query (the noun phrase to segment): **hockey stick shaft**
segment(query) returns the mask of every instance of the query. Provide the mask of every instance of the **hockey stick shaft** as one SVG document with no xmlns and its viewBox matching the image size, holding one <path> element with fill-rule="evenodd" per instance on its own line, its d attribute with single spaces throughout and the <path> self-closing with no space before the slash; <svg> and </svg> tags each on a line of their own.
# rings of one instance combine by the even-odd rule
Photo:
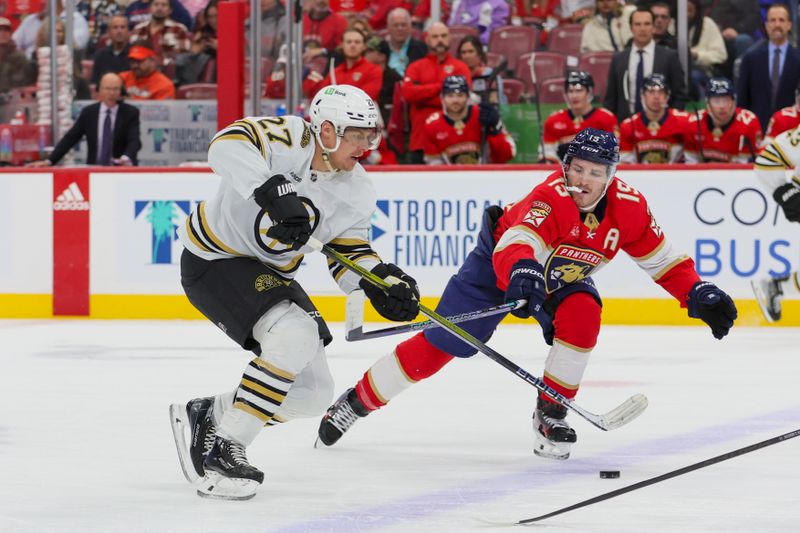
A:
<svg viewBox="0 0 800 533">
<path fill-rule="evenodd" d="M 619 496 L 626 493 L 642 488 L 730 459 L 800 436 L 800 429 L 792 431 L 715 457 L 642 481 L 595 497 L 544 515 L 518 521 L 517 524 L 526 524 L 536 522 L 583 507 Z"/>
<path fill-rule="evenodd" d="M 597 415 L 582 408 L 537 377 L 532 375 L 458 326 L 450 322 L 434 311 L 421 304 L 419 308 L 422 313 L 441 326 L 452 335 L 468 344 L 550 397 L 555 401 L 575 412 L 593 425 L 605 431 L 618 428 L 632 420 L 642 412 L 647 406 L 647 399 L 640 395 L 632 397 L 616 408 L 605 415 Z M 309 246 L 320 251 L 325 255 L 378 287 L 388 289 L 391 285 L 383 279 L 362 267 L 330 247 L 311 237 L 308 242 Z"/>
<path fill-rule="evenodd" d="M 347 341 L 357 341 L 394 335 L 421 331 L 442 326 L 431 320 L 418 322 L 380 329 L 367 332 L 359 331 L 347 331 Z M 451 316 L 444 318 L 454 324 L 500 314 L 507 313 L 522 307 L 527 304 L 527 300 L 522 299 L 480 310 L 473 311 Z"/>
</svg>

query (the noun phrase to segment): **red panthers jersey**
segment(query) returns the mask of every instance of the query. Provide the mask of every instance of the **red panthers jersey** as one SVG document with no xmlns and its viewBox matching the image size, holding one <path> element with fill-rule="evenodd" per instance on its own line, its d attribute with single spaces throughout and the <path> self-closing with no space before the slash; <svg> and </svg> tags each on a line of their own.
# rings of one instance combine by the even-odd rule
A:
<svg viewBox="0 0 800 533">
<path fill-rule="evenodd" d="M 730 163 L 742 163 L 754 160 L 762 140 L 762 134 L 760 125 L 756 115 L 747 109 L 737 108 L 734 117 L 728 125 L 723 127 L 714 127 L 712 120 L 707 111 L 703 110 L 697 114 L 691 115 L 689 119 L 689 134 L 686 139 L 685 156 L 687 163 L 713 162 Z"/>
<path fill-rule="evenodd" d="M 544 266 L 547 293 L 551 293 L 568 284 L 579 281 L 591 275 L 623 250 L 660 285 L 684 306 L 691 287 L 699 280 L 692 259 L 673 250 L 651 212 L 643 195 L 617 178 L 613 178 L 605 196 L 591 213 L 581 213 L 566 189 L 562 170 L 551 175 L 520 201 L 506 206 L 494 232 L 496 243 L 493 259 L 498 288 L 505 290 L 508 285 L 510 272 L 517 261 L 526 258 L 535 260 Z"/>
<path fill-rule="evenodd" d="M 475 105 L 471 105 L 463 121 L 454 121 L 441 112 L 437 112 L 428 117 L 424 125 L 423 136 L 423 147 L 426 162 L 430 164 L 475 164 L 480 162 L 481 148 L 481 125 L 479 121 L 479 108 Z M 489 149 L 489 162 L 499 164 L 504 163 L 514 157 L 516 148 L 514 141 L 506 131 L 502 131 L 496 134 L 486 136 L 486 142 Z"/>
<path fill-rule="evenodd" d="M 568 109 L 562 109 L 551 114 L 544 123 L 544 157 L 548 162 L 561 163 L 558 153 L 559 147 L 570 142 L 579 131 L 589 127 L 612 133 L 616 136 L 619 136 L 618 122 L 616 116 L 604 108 L 595 108 L 582 117 L 577 117 Z"/>
<path fill-rule="evenodd" d="M 659 164 L 679 162 L 683 156 L 683 148 L 687 134 L 689 113 L 670 108 L 660 121 L 648 121 L 644 113 L 640 112 L 624 120 L 620 126 L 620 141 L 621 163 L 636 163 Z"/>
<path fill-rule="evenodd" d="M 767 127 L 765 145 L 767 140 L 770 140 L 785 131 L 797 128 L 800 124 L 800 110 L 797 105 L 783 108 L 775 112 L 772 116 Z"/>
</svg>

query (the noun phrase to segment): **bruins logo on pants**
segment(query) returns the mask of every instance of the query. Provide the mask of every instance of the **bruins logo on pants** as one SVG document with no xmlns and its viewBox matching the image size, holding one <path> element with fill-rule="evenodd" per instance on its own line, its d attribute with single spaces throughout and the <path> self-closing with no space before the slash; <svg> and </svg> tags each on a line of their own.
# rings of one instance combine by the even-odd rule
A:
<svg viewBox="0 0 800 533">
<path fill-rule="evenodd" d="M 270 274 L 261 274 L 256 278 L 255 283 L 255 287 L 258 292 L 266 291 L 276 287 L 284 285 L 284 283 L 278 278 Z"/>
</svg>

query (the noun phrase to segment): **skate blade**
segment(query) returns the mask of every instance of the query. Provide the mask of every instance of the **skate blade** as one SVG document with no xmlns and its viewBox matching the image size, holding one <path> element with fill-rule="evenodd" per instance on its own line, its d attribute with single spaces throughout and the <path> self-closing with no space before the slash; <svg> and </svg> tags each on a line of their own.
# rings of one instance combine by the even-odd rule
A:
<svg viewBox="0 0 800 533">
<path fill-rule="evenodd" d="M 540 457 L 556 460 L 567 460 L 570 456 L 571 446 L 557 446 L 549 442 L 543 442 L 538 437 L 534 449 L 534 454 Z"/>
<path fill-rule="evenodd" d="M 755 296 L 755 298 L 762 315 L 768 323 L 774 323 L 775 321 L 768 308 L 767 296 L 762 289 L 761 284 L 759 280 L 751 280 L 750 283 Z"/>
<path fill-rule="evenodd" d="M 189 452 L 189 444 L 187 440 L 189 433 L 189 426 L 184 404 L 172 404 L 169 409 L 170 421 L 174 440 L 178 454 L 180 465 L 183 473 L 186 479 L 189 483 L 195 483 L 201 479 L 194 468 Z"/>
<path fill-rule="evenodd" d="M 259 485 L 257 481 L 239 478 L 229 478 L 222 476 L 215 472 L 207 471 L 206 474 L 197 490 L 198 496 L 211 499 L 234 501 L 242 501 L 252 499 L 255 495 Z"/>
</svg>

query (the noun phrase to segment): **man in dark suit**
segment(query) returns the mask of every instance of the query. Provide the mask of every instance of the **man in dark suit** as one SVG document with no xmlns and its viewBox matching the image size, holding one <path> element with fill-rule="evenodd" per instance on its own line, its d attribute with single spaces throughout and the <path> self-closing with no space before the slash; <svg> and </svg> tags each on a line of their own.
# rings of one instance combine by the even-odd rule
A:
<svg viewBox="0 0 800 533">
<path fill-rule="evenodd" d="M 738 84 L 738 105 L 750 110 L 757 116 L 762 127 L 766 127 L 772 114 L 777 110 L 794 105 L 794 94 L 800 80 L 800 52 L 789 43 L 788 38 L 792 26 L 788 8 L 783 4 L 773 4 L 768 10 L 765 26 L 769 40 L 753 48 L 742 56 Z"/>
<path fill-rule="evenodd" d="M 603 106 L 617 116 L 620 121 L 642 110 L 640 96 L 644 78 L 653 73 L 663 74 L 669 87 L 670 96 L 669 107 L 683 109 L 687 99 L 684 74 L 676 51 L 656 44 L 654 40 L 654 14 L 646 8 L 638 8 L 630 16 L 629 21 L 633 37 L 630 45 L 613 56 L 609 69 L 606 93 Z"/>
<path fill-rule="evenodd" d="M 93 165 L 136 165 L 138 153 L 141 147 L 139 110 L 134 106 L 121 102 L 122 81 L 118 74 L 107 73 L 101 78 L 98 93 L 98 102 L 84 108 L 73 126 L 56 145 L 51 155 L 46 159 L 28 164 L 39 167 L 54 165 L 85 136 L 88 146 L 87 163 Z"/>
</svg>

